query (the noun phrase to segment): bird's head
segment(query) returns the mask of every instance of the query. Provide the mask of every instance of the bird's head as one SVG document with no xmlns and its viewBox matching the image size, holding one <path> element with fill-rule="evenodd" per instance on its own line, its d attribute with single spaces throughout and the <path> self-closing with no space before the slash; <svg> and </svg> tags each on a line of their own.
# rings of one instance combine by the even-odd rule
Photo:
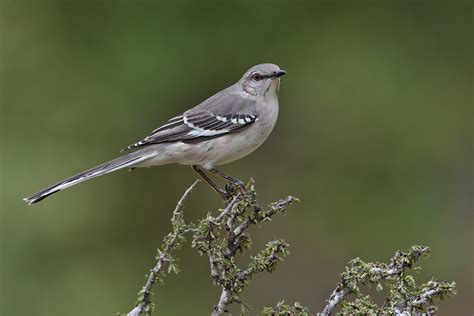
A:
<svg viewBox="0 0 474 316">
<path fill-rule="evenodd" d="M 278 66 L 274 64 L 266 63 L 254 66 L 248 70 L 240 80 L 239 83 L 242 87 L 245 92 L 254 96 L 260 96 L 264 95 L 268 92 L 273 93 L 277 93 L 279 88 L 280 81 L 280 77 L 286 74 L 286 71 L 283 70 Z"/>
</svg>

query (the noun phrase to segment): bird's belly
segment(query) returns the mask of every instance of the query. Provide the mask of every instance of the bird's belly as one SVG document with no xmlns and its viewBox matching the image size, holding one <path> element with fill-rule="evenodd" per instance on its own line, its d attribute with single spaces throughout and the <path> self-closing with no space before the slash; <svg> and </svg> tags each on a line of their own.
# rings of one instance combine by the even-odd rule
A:
<svg viewBox="0 0 474 316">
<path fill-rule="evenodd" d="M 251 153 L 255 150 L 264 142 L 268 135 L 264 136 L 258 133 L 253 133 L 250 129 L 244 133 L 240 133 L 228 134 L 227 137 L 211 140 L 213 149 L 210 151 L 210 155 L 206 161 L 201 164 L 205 167 L 210 168 L 215 165 L 219 165 L 226 164 L 244 157 Z"/>
</svg>

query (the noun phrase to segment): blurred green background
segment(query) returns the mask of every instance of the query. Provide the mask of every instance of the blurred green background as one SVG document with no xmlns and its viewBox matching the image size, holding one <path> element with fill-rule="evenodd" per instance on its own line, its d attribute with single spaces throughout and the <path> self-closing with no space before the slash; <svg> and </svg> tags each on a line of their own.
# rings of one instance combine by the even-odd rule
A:
<svg viewBox="0 0 474 316">
<path fill-rule="evenodd" d="M 321 310 L 324 302 L 338 282 L 338 276 L 348 260 L 358 255 L 365 260 L 388 260 L 395 250 L 424 243 L 434 250 L 430 260 L 423 260 L 420 281 L 433 277 L 457 281 L 459 294 L 441 305 L 440 315 L 473 315 L 472 117 L 473 97 L 473 2 L 444 1 L 368 2 L 314 2 L 292 1 L 193 2 L 113 1 L 96 2 L 2 1 L 0 18 L 1 88 L 1 274 L 0 315 L 109 315 L 130 310 L 163 236 L 170 230 L 169 218 L 176 201 L 195 177 L 190 168 L 176 165 L 110 174 L 56 195 L 31 208 L 20 199 L 51 183 L 116 156 L 119 149 L 139 139 L 166 120 L 236 81 L 250 66 L 264 62 L 276 63 L 288 71 L 281 84 L 279 122 L 267 142 L 256 153 L 221 169 L 241 179 L 256 178 L 260 201 L 264 204 L 292 193 L 303 200 L 286 215 L 255 231 L 254 254 L 268 239 L 283 237 L 292 245 L 291 254 L 275 273 L 259 275 L 243 297 L 258 311 L 283 299 L 309 306 L 314 313 Z M 180 252 L 182 274 L 168 278 L 165 285 L 156 287 L 154 296 L 159 315 L 207 315 L 218 299 L 219 290 L 211 285 L 207 262 L 186 245 Z M 218 197 L 202 184 L 186 204 L 185 214 L 189 220 L 199 218 L 220 205 Z"/>
</svg>

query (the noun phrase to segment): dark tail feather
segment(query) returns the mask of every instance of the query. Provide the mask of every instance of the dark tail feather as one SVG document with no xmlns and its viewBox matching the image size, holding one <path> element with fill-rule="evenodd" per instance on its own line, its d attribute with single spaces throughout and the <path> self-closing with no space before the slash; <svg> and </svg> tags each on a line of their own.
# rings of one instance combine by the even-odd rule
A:
<svg viewBox="0 0 474 316">
<path fill-rule="evenodd" d="M 136 151 L 107 162 L 68 178 L 50 186 L 40 191 L 29 197 L 22 199 L 31 205 L 39 202 L 49 196 L 64 189 L 87 180 L 109 173 L 113 171 L 132 166 L 139 162 L 143 161 L 150 158 L 150 154 L 147 154 L 140 151 Z"/>
</svg>

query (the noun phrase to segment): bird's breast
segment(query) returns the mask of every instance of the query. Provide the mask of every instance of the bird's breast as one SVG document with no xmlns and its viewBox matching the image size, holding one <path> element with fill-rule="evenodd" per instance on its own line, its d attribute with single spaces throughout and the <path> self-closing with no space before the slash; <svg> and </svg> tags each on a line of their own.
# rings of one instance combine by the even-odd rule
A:
<svg viewBox="0 0 474 316">
<path fill-rule="evenodd" d="M 237 160 L 246 156 L 258 148 L 268 138 L 276 123 L 278 115 L 278 98 L 274 98 L 261 103 L 257 106 L 258 116 L 258 120 L 249 127 L 239 132 L 228 134 L 226 136 L 211 140 L 209 142 L 213 149 L 209 151 L 212 155 L 206 164 L 211 167 L 215 165 L 222 165 Z"/>
</svg>

